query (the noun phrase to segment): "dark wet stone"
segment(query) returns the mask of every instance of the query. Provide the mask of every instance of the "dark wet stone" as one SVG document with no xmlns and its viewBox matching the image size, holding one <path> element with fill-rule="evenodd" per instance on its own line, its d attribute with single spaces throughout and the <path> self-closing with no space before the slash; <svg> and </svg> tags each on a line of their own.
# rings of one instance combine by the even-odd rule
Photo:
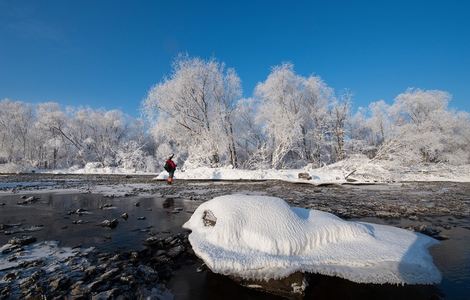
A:
<svg viewBox="0 0 470 300">
<path fill-rule="evenodd" d="M 0 224 L 0 230 L 4 230 L 12 227 L 14 226 L 11 224 Z"/>
<path fill-rule="evenodd" d="M 102 300 L 115 299 L 120 294 L 120 290 L 117 288 L 112 288 L 114 289 L 106 290 L 94 295 L 92 295 L 91 299 L 94 300 Z"/>
<path fill-rule="evenodd" d="M 94 275 L 97 271 L 97 270 L 96 266 L 91 266 L 87 268 L 86 268 L 84 272 L 86 276 L 90 276 Z"/>
<path fill-rule="evenodd" d="M 9 240 L 8 243 L 12 245 L 18 245 L 22 246 L 30 244 L 36 242 L 37 239 L 35 237 L 31 236 L 24 236 L 20 237 L 15 237 Z"/>
<path fill-rule="evenodd" d="M 21 247 L 22 246 L 18 245 L 9 244 L 8 243 L 1 247 L 1 253 L 3 254 L 7 254 L 21 249 Z"/>
<path fill-rule="evenodd" d="M 80 216 L 84 214 L 82 213 L 85 213 L 87 210 L 80 208 L 78 208 L 78 209 L 70 211 L 66 214 L 71 215 L 75 214 Z"/>
<path fill-rule="evenodd" d="M 102 274 L 99 278 L 99 280 L 101 280 L 105 281 L 109 279 L 114 276 L 120 271 L 119 268 L 113 268 L 108 271 Z"/>
<path fill-rule="evenodd" d="M 18 201 L 17 204 L 20 205 L 26 205 L 31 204 L 37 202 L 40 198 L 35 196 L 31 196 L 29 197 L 28 197 L 22 201 Z"/>
<path fill-rule="evenodd" d="M 144 245 L 151 246 L 161 246 L 162 244 L 162 238 L 154 237 L 153 236 L 148 238 L 144 241 Z"/>
<path fill-rule="evenodd" d="M 179 213 L 183 211 L 183 208 L 179 207 L 175 208 L 172 210 L 172 213 Z"/>
<path fill-rule="evenodd" d="M 124 218 L 122 219 L 127 220 L 129 217 L 128 213 L 123 213 L 122 215 L 121 213 L 121 218 Z"/>
<path fill-rule="evenodd" d="M 207 210 L 203 212 L 203 218 L 202 216 L 204 226 L 211 227 L 215 226 L 217 219 L 211 210 Z"/>
<path fill-rule="evenodd" d="M 158 255 L 160 256 L 156 256 L 151 259 L 152 261 L 153 262 L 157 264 L 166 264 L 171 262 L 171 260 L 168 256 L 164 255 Z"/>
<path fill-rule="evenodd" d="M 103 280 L 97 279 L 99 280 L 96 280 L 87 285 L 87 289 L 91 292 L 93 292 L 97 291 L 98 287 L 99 287 L 104 284 Z"/>
<path fill-rule="evenodd" d="M 106 227 L 112 228 L 116 228 L 119 222 L 117 219 L 113 219 L 111 220 L 105 220 L 100 223 L 101 226 Z"/>
<path fill-rule="evenodd" d="M 60 276 L 52 280 L 49 285 L 50 285 L 51 290 L 54 292 L 58 290 L 65 290 L 69 287 L 70 283 L 70 279 L 66 276 L 64 275 L 60 275 Z"/>
<path fill-rule="evenodd" d="M 166 244 L 170 244 L 175 238 L 176 237 L 170 236 L 166 238 L 162 241 Z"/>
<path fill-rule="evenodd" d="M 135 278 L 131 275 L 127 275 L 129 276 L 122 276 L 118 279 L 122 282 L 129 285 L 133 284 L 135 282 Z"/>
<path fill-rule="evenodd" d="M 5 274 L 5 275 L 2 280 L 8 282 L 8 281 L 12 281 L 16 279 L 18 276 L 18 272 L 12 272 Z"/>
<path fill-rule="evenodd" d="M 201 264 L 196 270 L 196 272 L 200 273 L 201 272 L 206 271 L 208 269 L 206 265 L 205 264 L 205 263 Z"/>
<path fill-rule="evenodd" d="M 137 260 L 139 257 L 139 253 L 135 251 L 134 251 L 130 253 L 130 259 L 133 260 Z"/>
<path fill-rule="evenodd" d="M 155 270 L 148 266 L 143 265 L 139 265 L 137 268 L 137 274 L 143 278 L 144 278 L 144 280 L 148 282 L 152 282 L 158 280 L 158 274 Z"/>
<path fill-rule="evenodd" d="M 185 247 L 182 245 L 178 245 L 178 246 L 171 248 L 167 251 L 167 255 L 173 258 L 178 256 L 184 252 L 185 251 Z"/>
<path fill-rule="evenodd" d="M 298 173 L 298 177 L 299 179 L 310 180 L 312 179 L 311 175 L 308 173 Z"/>
<path fill-rule="evenodd" d="M 138 217 L 137 220 L 144 220 L 147 218 L 143 216 L 140 217 Z"/>
<path fill-rule="evenodd" d="M 85 286 L 83 281 L 76 281 L 70 288 L 70 295 L 71 299 L 76 299 L 74 300 L 83 299 L 89 298 L 87 296 L 89 289 Z"/>
</svg>

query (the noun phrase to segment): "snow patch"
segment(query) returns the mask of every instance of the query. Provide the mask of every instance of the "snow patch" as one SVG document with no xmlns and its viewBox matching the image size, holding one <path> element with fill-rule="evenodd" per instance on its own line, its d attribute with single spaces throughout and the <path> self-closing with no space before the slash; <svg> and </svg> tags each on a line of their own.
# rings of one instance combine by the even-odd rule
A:
<svg viewBox="0 0 470 300">
<path fill-rule="evenodd" d="M 217 197 L 200 205 L 189 220 L 182 227 L 192 230 L 189 240 L 195 252 L 213 272 L 228 275 L 233 275 L 249 279 L 259 279 L 263 280 L 284 278 L 297 271 L 317 273 L 344 278 L 358 283 L 431 284 L 440 282 L 441 276 L 426 248 L 439 243 L 430 237 L 395 227 L 368 223 L 344 221 L 332 214 L 320 211 L 300 208 L 292 208 L 281 199 L 275 197 L 242 195 L 238 194 Z M 203 219 L 210 212 L 218 220 L 212 226 Z"/>
<path fill-rule="evenodd" d="M 111 167 L 104 167 L 101 163 L 93 162 L 89 162 L 84 167 L 74 166 L 69 168 L 63 169 L 49 170 L 45 170 L 39 171 L 43 173 L 62 174 L 120 174 L 134 174 L 145 175 L 145 174 L 149 175 L 156 174 L 148 172 L 136 170 L 135 168 Z"/>
<path fill-rule="evenodd" d="M 175 178 L 180 179 L 203 180 L 274 180 L 297 181 L 305 182 L 307 180 L 298 180 L 298 173 L 307 172 L 305 169 L 262 169 L 256 170 L 236 169 L 229 167 L 209 168 L 211 167 L 199 167 L 192 169 L 187 169 L 183 171 L 176 169 Z M 154 179 L 166 179 L 168 175 L 167 171 L 163 171 Z"/>
</svg>

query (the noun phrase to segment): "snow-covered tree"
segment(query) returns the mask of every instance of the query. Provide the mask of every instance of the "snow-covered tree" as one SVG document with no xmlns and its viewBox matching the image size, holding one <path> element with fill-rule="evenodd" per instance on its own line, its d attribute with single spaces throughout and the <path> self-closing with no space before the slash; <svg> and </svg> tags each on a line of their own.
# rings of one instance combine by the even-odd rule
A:
<svg viewBox="0 0 470 300">
<path fill-rule="evenodd" d="M 266 163 L 269 159 L 269 155 L 265 150 L 265 137 L 262 130 L 262 126 L 256 119 L 259 102 L 254 98 L 239 99 L 233 115 L 234 124 L 233 125 L 235 133 L 234 134 L 237 145 L 239 159 L 243 168 L 254 169 L 271 167 Z"/>
<path fill-rule="evenodd" d="M 133 168 L 150 169 L 141 163 L 136 163 L 132 155 L 139 149 L 144 154 L 142 158 L 149 162 L 148 156 L 154 154 L 154 145 L 145 132 L 143 122 L 132 118 L 116 110 L 109 111 L 86 108 L 62 108 L 58 103 L 48 102 L 32 105 L 17 101 L 4 100 L 0 101 L 0 163 L 13 163 L 24 166 L 44 168 L 63 168 L 78 165 L 84 166 L 88 162 L 99 162 L 105 166 L 125 165 L 134 164 Z"/>
<path fill-rule="evenodd" d="M 469 163 L 469 156 L 464 154 L 470 150 L 467 133 L 470 129 L 470 121 L 467 113 L 453 111 L 448 108 L 448 104 L 451 98 L 450 93 L 434 90 L 409 89 L 403 93 L 397 96 L 394 103 L 387 109 L 390 115 L 389 120 L 382 118 L 385 122 L 379 124 L 386 124 L 382 133 L 384 142 L 379 149 L 378 158 L 396 159 L 413 163 L 420 162 L 436 162 Z M 386 106 L 379 110 L 385 111 Z"/>
<path fill-rule="evenodd" d="M 346 128 L 346 124 L 349 118 L 350 108 L 352 96 L 349 92 L 344 93 L 339 101 L 335 100 L 330 111 L 331 115 L 331 130 L 333 138 L 334 148 L 334 156 L 336 161 L 343 160 L 346 156 L 345 148 Z"/>
<path fill-rule="evenodd" d="M 153 133 L 157 141 L 169 144 L 180 155 L 186 156 L 194 164 L 209 164 L 215 166 L 227 162 L 237 166 L 237 157 L 233 126 L 233 114 L 237 101 L 241 94 L 240 80 L 233 69 L 226 69 L 224 64 L 219 62 L 214 59 L 206 60 L 181 56 L 174 62 L 172 75 L 156 85 L 152 88 L 143 104 L 143 110 L 147 117 L 153 121 Z"/>
<path fill-rule="evenodd" d="M 33 111 L 30 105 L 17 101 L 13 101 L 5 99 L 0 102 L 0 160 L 4 160 L 8 162 L 12 162 L 20 160 L 27 157 L 29 153 L 28 153 L 30 137 L 32 136 L 31 127 L 33 116 Z"/>
<path fill-rule="evenodd" d="M 292 64 L 284 64 L 274 67 L 265 82 L 257 84 L 255 95 L 261 102 L 258 114 L 258 121 L 263 123 L 263 127 L 267 138 L 266 145 L 270 154 L 270 163 L 273 168 L 279 168 L 304 164 L 308 162 L 320 164 L 322 159 L 322 153 L 325 146 L 325 133 L 328 129 L 328 107 L 334 98 L 332 90 L 318 77 L 313 76 L 303 77 L 295 73 Z"/>
</svg>

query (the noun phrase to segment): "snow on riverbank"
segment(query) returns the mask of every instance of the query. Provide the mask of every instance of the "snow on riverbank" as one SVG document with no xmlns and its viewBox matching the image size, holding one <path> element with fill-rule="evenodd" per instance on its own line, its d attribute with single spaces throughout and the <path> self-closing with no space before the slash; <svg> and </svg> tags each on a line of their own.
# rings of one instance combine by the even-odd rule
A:
<svg viewBox="0 0 470 300">
<path fill-rule="evenodd" d="M 157 174 L 155 173 L 141 171 L 138 171 L 134 169 L 128 169 L 120 167 L 105 167 L 100 163 L 88 163 L 83 167 L 79 167 L 77 166 L 65 169 L 60 169 L 49 171 L 39 171 L 43 173 L 64 174 L 117 174 L 115 175 L 124 174 L 150 175 Z"/>
<path fill-rule="evenodd" d="M 298 179 L 298 172 L 307 172 L 304 170 L 295 169 L 283 170 L 276 170 L 272 169 L 262 170 L 251 170 L 235 169 L 228 167 L 213 168 L 205 167 L 199 167 L 199 168 L 184 170 L 185 171 L 177 170 L 176 173 L 175 178 L 180 179 L 201 179 L 208 180 L 206 179 L 223 180 L 265 180 L 272 179 L 294 181 Z M 165 170 L 159 174 L 155 179 L 166 179 L 168 174 Z"/>
<path fill-rule="evenodd" d="M 250 170 L 227 167 L 212 168 L 208 167 L 201 167 L 189 169 L 177 169 L 175 179 L 202 180 L 280 180 L 294 182 L 306 182 L 308 180 L 298 178 L 299 173 L 308 173 L 312 179 L 308 181 L 314 184 L 356 182 L 376 182 L 380 183 L 410 181 L 441 181 L 470 182 L 470 165 L 457 166 L 439 163 L 433 164 L 424 164 L 420 163 L 409 165 L 397 161 L 369 159 L 365 156 L 357 155 L 333 164 L 319 168 L 314 168 L 307 166 L 301 169 L 288 169 L 284 170 L 268 169 Z M 89 163 L 83 168 L 75 167 L 57 170 L 34 170 L 38 173 L 69 174 L 105 174 L 128 175 L 156 175 L 155 179 L 166 179 L 169 174 L 165 171 L 158 173 L 152 173 L 115 167 L 104 167 L 98 163 Z"/>
<path fill-rule="evenodd" d="M 441 276 L 426 248 L 439 243 L 430 237 L 395 227 L 368 223 L 344 221 L 332 214 L 314 210 L 290 207 L 282 199 L 263 196 L 229 195 L 215 198 L 200 205 L 189 220 L 183 227 L 192 230 L 189 239 L 194 251 L 213 272 L 252 279 L 282 278 L 298 271 L 317 273 L 344 278 L 358 283 L 431 284 L 440 282 Z"/>
<path fill-rule="evenodd" d="M 181 171 L 177 170 L 175 174 L 175 179 L 203 179 L 208 180 L 212 179 L 235 180 L 243 179 L 248 180 L 263 180 L 270 179 L 297 182 L 306 182 L 306 180 L 297 178 L 299 173 L 308 173 L 312 179 L 308 181 L 314 184 L 331 183 L 344 183 L 348 181 L 361 182 L 389 182 L 412 181 L 443 181 L 470 182 L 470 165 L 457 166 L 453 166 L 442 164 L 428 164 L 430 165 L 419 164 L 412 166 L 406 166 L 394 161 L 378 160 L 372 160 L 362 156 L 357 156 L 320 168 L 309 168 L 308 166 L 302 169 L 278 170 L 271 169 L 265 170 L 245 170 L 229 168 L 215 168 L 203 167 Z M 163 171 L 154 179 L 163 179 L 167 178 L 168 173 Z"/>
</svg>

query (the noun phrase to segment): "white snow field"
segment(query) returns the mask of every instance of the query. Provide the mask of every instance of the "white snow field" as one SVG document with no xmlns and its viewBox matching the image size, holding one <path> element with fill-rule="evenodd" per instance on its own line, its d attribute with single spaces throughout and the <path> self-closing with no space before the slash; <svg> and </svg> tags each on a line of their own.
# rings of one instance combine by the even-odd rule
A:
<svg viewBox="0 0 470 300">
<path fill-rule="evenodd" d="M 314 210 L 291 207 L 281 198 L 235 194 L 217 197 L 200 205 L 183 227 L 192 231 L 189 240 L 195 252 L 213 272 L 246 278 L 266 280 L 283 278 L 297 271 L 308 272 L 340 277 L 357 283 L 394 284 L 432 284 L 441 282 L 441 275 L 427 249 L 438 242 L 430 237 L 395 227 L 368 223 L 345 221 L 332 214 Z M 207 216 L 215 222 L 211 224 L 207 221 Z"/>
</svg>

